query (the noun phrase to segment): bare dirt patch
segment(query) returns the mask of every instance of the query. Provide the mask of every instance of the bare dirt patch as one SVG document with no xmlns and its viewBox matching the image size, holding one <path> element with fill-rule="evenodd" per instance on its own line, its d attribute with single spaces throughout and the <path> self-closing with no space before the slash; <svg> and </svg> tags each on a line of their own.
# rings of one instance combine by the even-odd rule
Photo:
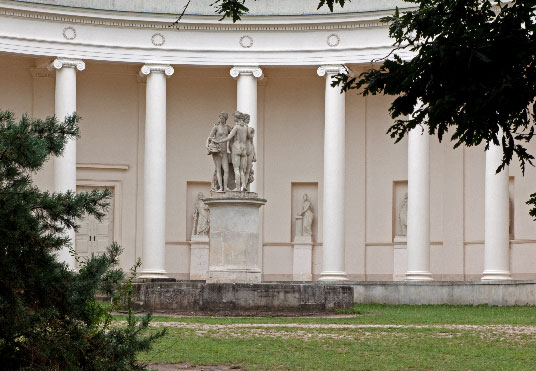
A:
<svg viewBox="0 0 536 371">
<path fill-rule="evenodd" d="M 211 366 L 193 366 L 188 363 L 181 363 L 179 364 L 149 364 L 149 369 L 153 370 L 164 371 L 175 371 L 179 370 L 184 371 L 217 371 L 238 370 L 244 370 L 237 366 L 225 366 L 221 365 Z"/>
<path fill-rule="evenodd" d="M 536 335 L 536 326 L 493 325 L 460 325 L 444 324 L 422 325 L 370 324 L 321 324 L 299 323 L 251 323 L 219 324 L 189 323 L 181 322 L 152 322 L 150 326 L 159 327 L 170 327 L 194 329 L 213 330 L 232 328 L 292 328 L 315 329 L 364 329 L 368 328 L 373 329 L 377 328 L 382 329 L 443 329 L 466 330 L 475 330 L 479 331 L 488 330 L 516 334 Z"/>
<path fill-rule="evenodd" d="M 450 338 L 469 333 L 484 339 L 492 338 L 514 340 L 519 342 L 536 341 L 536 326 L 490 325 L 451 325 L 447 324 L 425 325 L 368 324 L 312 324 L 290 323 L 251 324 L 246 323 L 230 324 L 214 324 L 171 322 L 152 322 L 151 326 L 160 327 L 178 328 L 192 330 L 195 335 L 200 337 L 207 336 L 219 338 L 253 338 L 266 337 L 291 339 L 298 339 L 306 341 L 322 339 L 341 340 L 349 340 L 360 338 L 382 337 L 388 335 L 392 337 L 403 337 L 408 336 L 405 332 L 396 330 L 413 329 L 438 330 L 428 334 L 412 334 L 412 337 L 427 336 L 434 336 L 444 338 Z"/>
</svg>

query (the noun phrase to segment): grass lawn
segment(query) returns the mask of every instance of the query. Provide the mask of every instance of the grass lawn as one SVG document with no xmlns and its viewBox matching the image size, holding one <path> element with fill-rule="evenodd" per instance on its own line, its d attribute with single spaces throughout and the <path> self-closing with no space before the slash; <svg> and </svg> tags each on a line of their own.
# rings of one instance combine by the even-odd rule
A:
<svg viewBox="0 0 536 371">
<path fill-rule="evenodd" d="M 156 316 L 153 322 L 155 326 L 168 328 L 167 335 L 155 343 L 151 352 L 140 354 L 140 361 L 151 363 L 180 363 L 187 362 L 193 365 L 235 365 L 252 370 L 294 369 L 299 370 L 384 370 L 407 369 L 448 370 L 536 370 L 536 307 L 403 306 L 357 305 L 352 312 L 362 315 L 349 318 L 299 318 L 285 317 L 251 318 L 171 317 Z"/>
</svg>

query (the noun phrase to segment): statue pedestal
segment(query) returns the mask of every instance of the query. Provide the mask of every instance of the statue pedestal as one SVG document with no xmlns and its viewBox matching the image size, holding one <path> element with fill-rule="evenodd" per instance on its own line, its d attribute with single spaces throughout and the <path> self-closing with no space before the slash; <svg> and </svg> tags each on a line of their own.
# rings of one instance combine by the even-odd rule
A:
<svg viewBox="0 0 536 371">
<path fill-rule="evenodd" d="M 407 265 L 407 236 L 394 236 L 393 272 L 393 281 L 402 281 L 406 279 Z"/>
<path fill-rule="evenodd" d="M 312 236 L 295 236 L 294 240 L 293 255 L 293 281 L 312 281 L 312 249 L 313 247 Z M 298 217 L 296 221 L 298 224 Z"/>
<path fill-rule="evenodd" d="M 193 235 L 191 238 L 191 244 L 190 267 L 190 280 L 207 280 L 207 273 L 209 265 L 209 237 L 204 235 Z"/>
<path fill-rule="evenodd" d="M 232 191 L 223 193 L 211 192 L 211 197 L 202 200 L 210 207 L 209 258 L 209 265 L 206 283 L 261 283 L 261 270 L 258 266 L 258 248 L 260 243 L 259 234 L 259 210 L 267 201 L 259 198 L 255 192 L 236 192 Z"/>
</svg>

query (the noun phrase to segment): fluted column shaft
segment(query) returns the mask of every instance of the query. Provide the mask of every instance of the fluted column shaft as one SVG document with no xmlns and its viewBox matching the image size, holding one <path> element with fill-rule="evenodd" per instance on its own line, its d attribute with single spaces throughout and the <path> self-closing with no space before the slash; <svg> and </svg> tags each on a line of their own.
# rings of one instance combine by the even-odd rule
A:
<svg viewBox="0 0 536 371">
<path fill-rule="evenodd" d="M 256 130 L 253 141 L 256 151 L 258 147 L 257 144 L 259 134 L 257 128 L 258 117 L 257 98 L 257 81 L 263 78 L 262 69 L 256 66 L 241 66 L 239 67 L 233 67 L 230 72 L 231 76 L 237 80 L 237 110 L 250 115 L 250 121 L 249 126 Z M 254 178 L 255 178 L 254 182 L 250 184 L 250 191 L 257 192 L 258 177 L 257 166 L 257 162 L 253 163 Z"/>
<path fill-rule="evenodd" d="M 174 73 L 173 67 L 167 65 L 145 64 L 139 73 L 143 76 L 147 76 L 146 91 L 145 149 L 144 156 L 144 211 L 143 234 L 142 267 L 141 278 L 161 278 L 166 277 L 165 262 L 165 234 L 166 212 L 166 79 Z"/>
<path fill-rule="evenodd" d="M 497 146 L 490 142 L 490 146 L 486 153 L 485 197 L 485 236 L 484 259 L 484 269 L 482 280 L 503 280 L 511 279 L 510 268 L 509 225 L 509 168 L 507 167 L 497 174 L 496 170 L 502 162 L 503 154 L 502 146 Z"/>
<path fill-rule="evenodd" d="M 76 70 L 81 71 L 85 69 L 85 63 L 80 60 L 57 58 L 49 66 L 49 70 L 56 70 L 55 103 L 55 114 L 58 120 L 63 121 L 66 117 L 71 115 L 76 112 Z M 76 139 L 71 139 L 66 144 L 62 156 L 58 157 L 54 159 L 54 188 L 56 192 L 64 192 L 71 191 L 76 192 Z M 72 269 L 74 269 L 76 262 L 68 247 L 64 247 L 58 254 L 58 259 L 64 262 Z M 74 248 L 75 238 L 75 230 L 69 229 L 66 233 Z"/>
<path fill-rule="evenodd" d="M 319 76 L 325 76 L 325 118 L 324 151 L 323 220 L 323 259 L 321 276 L 320 280 L 346 280 L 345 263 L 345 220 L 344 216 L 345 194 L 345 94 L 340 92 L 340 87 L 332 87 L 331 83 L 334 75 L 347 72 L 346 67 L 339 65 L 332 66 L 321 66 L 317 71 Z"/>
<path fill-rule="evenodd" d="M 407 228 L 407 256 L 408 262 L 406 276 L 406 280 L 431 280 L 432 278 L 430 271 L 430 172 L 429 135 L 426 130 L 418 126 L 409 132 L 408 137 L 408 205 Z"/>
</svg>

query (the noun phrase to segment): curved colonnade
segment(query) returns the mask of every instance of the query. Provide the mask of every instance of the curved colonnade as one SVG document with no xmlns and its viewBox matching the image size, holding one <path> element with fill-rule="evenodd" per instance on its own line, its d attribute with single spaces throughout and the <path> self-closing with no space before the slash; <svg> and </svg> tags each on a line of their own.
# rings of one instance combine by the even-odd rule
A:
<svg viewBox="0 0 536 371">
<path fill-rule="evenodd" d="M 174 74 L 174 66 L 228 66 L 231 77 L 237 81 L 237 109 L 251 114 L 251 126 L 257 127 L 257 82 L 263 78 L 262 67 L 285 66 L 315 66 L 319 76 L 325 78 L 323 225 L 324 232 L 321 280 L 347 280 L 345 269 L 345 96 L 331 86 L 332 76 L 338 73 L 351 73 L 351 69 L 387 55 L 392 45 L 385 26 L 378 20 L 388 12 L 379 10 L 316 16 L 305 15 L 295 16 L 246 17 L 242 23 L 233 24 L 213 16 L 187 14 L 176 26 L 171 26 L 177 17 L 167 14 L 124 12 L 47 5 L 45 1 L 0 1 L 0 52 L 51 59 L 48 69 L 56 71 L 55 110 L 57 117 L 62 118 L 76 110 L 76 73 L 83 73 L 86 61 L 139 64 L 141 77 L 146 78 L 146 92 L 144 168 L 143 277 L 165 277 L 166 173 L 166 79 Z M 431 280 L 430 265 L 430 168 L 428 136 L 418 128 L 410 132 L 408 146 L 408 247 L 406 280 Z M 485 243 L 484 279 L 509 279 L 508 200 L 508 172 L 494 173 L 501 154 L 501 147 L 492 147 L 486 156 Z M 64 156 L 55 160 L 55 187 L 57 191 L 76 190 L 76 145 L 75 141 L 68 143 Z M 74 262 L 66 251 L 61 256 L 74 267 Z M 411 55 L 401 53 L 406 59 Z"/>
</svg>

